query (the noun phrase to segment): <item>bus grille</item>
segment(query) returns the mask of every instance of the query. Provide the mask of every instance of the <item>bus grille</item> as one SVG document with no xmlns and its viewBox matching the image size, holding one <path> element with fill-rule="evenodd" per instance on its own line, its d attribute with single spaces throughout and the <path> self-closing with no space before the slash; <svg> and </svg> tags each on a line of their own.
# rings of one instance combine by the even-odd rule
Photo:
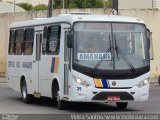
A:
<svg viewBox="0 0 160 120">
<path fill-rule="evenodd" d="M 134 100 L 133 96 L 127 92 L 101 92 L 97 94 L 91 99 L 94 100 L 107 100 L 107 97 L 110 96 L 120 96 L 120 100 Z"/>
</svg>

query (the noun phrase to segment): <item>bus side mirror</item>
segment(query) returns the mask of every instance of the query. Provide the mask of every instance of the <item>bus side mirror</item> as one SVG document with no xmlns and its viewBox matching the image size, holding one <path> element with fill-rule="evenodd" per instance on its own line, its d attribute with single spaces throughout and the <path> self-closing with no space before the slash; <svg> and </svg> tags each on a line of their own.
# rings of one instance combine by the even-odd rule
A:
<svg viewBox="0 0 160 120">
<path fill-rule="evenodd" d="M 70 31 L 67 36 L 67 47 L 69 48 L 73 48 L 73 35 Z"/>
<path fill-rule="evenodd" d="M 154 60 L 153 50 L 153 46 L 152 35 L 152 31 L 151 33 L 149 29 L 147 29 L 147 42 L 149 50 L 150 56 L 150 60 Z"/>
</svg>

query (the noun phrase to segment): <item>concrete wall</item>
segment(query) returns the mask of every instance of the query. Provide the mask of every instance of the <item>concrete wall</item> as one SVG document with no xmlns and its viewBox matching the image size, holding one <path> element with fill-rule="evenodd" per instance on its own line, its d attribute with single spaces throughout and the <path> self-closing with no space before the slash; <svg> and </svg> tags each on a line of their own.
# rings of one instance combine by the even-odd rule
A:
<svg viewBox="0 0 160 120">
<path fill-rule="evenodd" d="M 144 20 L 147 25 L 147 26 L 151 31 L 153 33 L 153 37 L 154 55 L 154 60 L 151 61 L 151 77 L 153 78 L 157 78 L 160 73 L 160 46 L 159 48 L 160 42 L 160 30 L 159 25 L 160 15 L 160 11 L 156 10 L 157 11 L 147 10 L 120 10 L 120 14 L 122 15 L 135 16 L 140 18 Z M 47 15 L 47 11 L 43 11 L 45 12 L 30 12 L 16 13 L 4 14 L 0 14 L 0 73 L 2 72 L 6 73 L 6 63 L 7 55 L 8 49 L 7 51 L 8 41 L 9 27 L 12 22 L 24 20 L 33 19 L 37 17 L 46 17 Z M 74 9 L 72 10 L 59 10 L 53 11 L 54 15 L 55 16 L 61 13 L 65 13 L 81 11 L 82 12 L 91 12 L 95 14 L 108 14 L 110 10 L 98 9 L 85 9 L 77 10 L 79 9 Z M 5 69 L 4 67 L 5 65 Z"/>
<path fill-rule="evenodd" d="M 159 3 L 160 5 L 160 0 L 119 0 L 119 9 L 152 9 L 152 6 L 154 8 L 158 8 L 159 9 L 160 8 Z"/>
</svg>

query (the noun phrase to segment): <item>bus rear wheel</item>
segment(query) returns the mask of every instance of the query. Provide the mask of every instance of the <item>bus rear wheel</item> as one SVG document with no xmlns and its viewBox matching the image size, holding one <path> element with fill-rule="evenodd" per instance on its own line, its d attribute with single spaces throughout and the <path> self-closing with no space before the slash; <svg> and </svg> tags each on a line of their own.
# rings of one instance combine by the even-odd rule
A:
<svg viewBox="0 0 160 120">
<path fill-rule="evenodd" d="M 121 110 L 125 110 L 127 108 L 128 102 L 117 102 L 116 104 L 118 109 Z"/>
<path fill-rule="evenodd" d="M 33 100 L 33 96 L 28 94 L 27 90 L 27 86 L 25 80 L 23 80 L 21 86 L 21 90 L 22 100 L 25 101 L 23 102 L 27 104 L 32 102 Z"/>
</svg>

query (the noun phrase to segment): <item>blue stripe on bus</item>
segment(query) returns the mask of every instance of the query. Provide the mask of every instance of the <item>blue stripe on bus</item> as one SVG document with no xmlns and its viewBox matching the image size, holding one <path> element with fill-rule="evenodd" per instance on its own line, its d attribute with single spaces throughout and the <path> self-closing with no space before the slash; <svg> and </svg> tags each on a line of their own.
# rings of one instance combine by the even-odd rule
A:
<svg viewBox="0 0 160 120">
<path fill-rule="evenodd" d="M 55 58 L 52 58 L 51 67 L 51 73 L 54 73 L 54 70 Z"/>
<path fill-rule="evenodd" d="M 108 80 L 104 79 L 102 79 L 103 88 L 109 88 Z"/>
</svg>

